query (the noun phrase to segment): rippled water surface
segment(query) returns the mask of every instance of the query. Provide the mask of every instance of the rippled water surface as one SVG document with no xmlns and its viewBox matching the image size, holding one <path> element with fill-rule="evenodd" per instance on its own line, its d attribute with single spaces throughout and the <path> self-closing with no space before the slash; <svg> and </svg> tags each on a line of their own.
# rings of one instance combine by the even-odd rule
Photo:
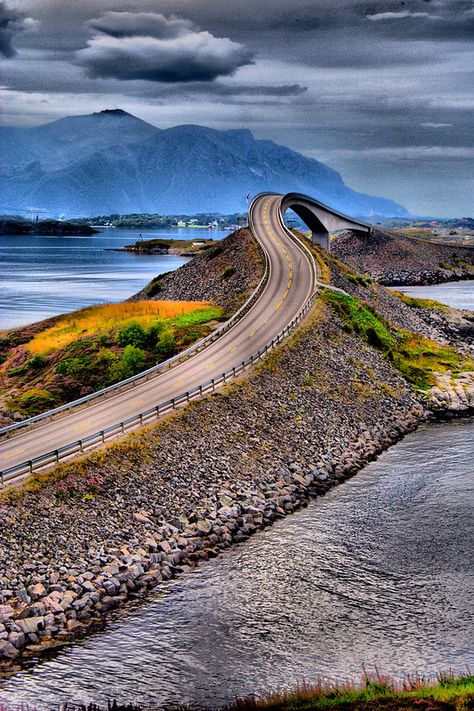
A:
<svg viewBox="0 0 474 711">
<path fill-rule="evenodd" d="M 461 309 L 467 309 L 474 310 L 474 280 L 450 282 L 450 283 L 425 286 L 400 287 L 400 291 L 410 296 L 425 298 L 434 299 L 453 307 Z"/>
<path fill-rule="evenodd" d="M 91 236 L 50 237 L 34 236 L 14 236 L 0 235 L 0 330 L 24 325 L 90 305 L 123 300 L 141 289 L 151 279 L 158 274 L 173 270 L 185 263 L 185 258 L 172 255 L 138 255 L 130 253 L 106 251 L 137 242 L 139 231 L 113 229 Z M 159 237 L 170 239 L 200 239 L 209 237 L 208 230 L 185 229 L 143 231 L 143 240 Z M 227 236 L 227 232 L 212 231 L 211 235 L 215 240 Z"/>
<path fill-rule="evenodd" d="M 107 630 L 6 681 L 0 691 L 0 699 L 9 703 L 25 701 L 35 705 L 92 700 L 103 703 L 107 698 L 156 704 L 186 702 L 212 705 L 225 702 L 237 695 L 260 692 L 306 679 L 359 677 L 363 663 L 395 675 L 417 670 L 430 674 L 442 668 L 474 668 L 474 625 L 472 601 L 474 594 L 474 421 L 425 426 L 388 451 L 350 481 L 291 516 L 168 586 L 166 595 L 157 595 L 144 605 L 108 626 Z"/>
</svg>

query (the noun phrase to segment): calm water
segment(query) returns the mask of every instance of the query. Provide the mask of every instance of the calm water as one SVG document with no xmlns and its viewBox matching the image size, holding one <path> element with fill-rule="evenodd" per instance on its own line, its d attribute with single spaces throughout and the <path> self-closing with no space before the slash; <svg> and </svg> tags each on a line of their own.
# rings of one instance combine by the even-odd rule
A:
<svg viewBox="0 0 474 711">
<path fill-rule="evenodd" d="M 461 309 L 467 309 L 474 310 L 474 280 L 468 280 L 435 285 L 406 287 L 401 288 L 397 287 L 397 289 L 410 296 L 424 298 L 434 299 L 453 307 Z"/>
<path fill-rule="evenodd" d="M 129 253 L 105 251 L 112 248 L 122 247 L 138 240 L 139 231 L 113 229 L 90 237 L 73 237 L 0 236 L 0 328 L 5 329 L 24 325 L 49 317 L 98 303 L 121 301 L 139 290 L 154 276 L 177 268 L 185 262 L 185 258 L 169 255 L 136 255 Z M 201 239 L 210 236 L 218 240 L 229 233 L 223 232 L 191 229 L 142 231 L 144 239 L 158 237 L 184 239 Z"/>
<path fill-rule="evenodd" d="M 0 690 L 0 699 L 7 703 L 26 702 L 44 707 L 65 702 L 104 701 L 108 698 L 156 704 L 184 702 L 215 705 L 239 696 L 318 678 L 358 678 L 363 664 L 397 675 L 416 670 L 427 673 L 450 667 L 454 669 L 474 668 L 474 624 L 472 602 L 474 591 L 474 476 L 474 424 L 473 420 L 424 427 L 384 454 L 360 474 L 321 499 L 170 585 L 167 594 L 158 596 L 98 634 L 55 657 L 9 679 Z"/>
</svg>

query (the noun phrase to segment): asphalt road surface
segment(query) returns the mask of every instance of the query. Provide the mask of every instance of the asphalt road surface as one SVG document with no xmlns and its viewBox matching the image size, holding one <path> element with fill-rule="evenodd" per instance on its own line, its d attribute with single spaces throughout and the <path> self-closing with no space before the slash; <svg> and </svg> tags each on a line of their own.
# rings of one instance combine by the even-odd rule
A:
<svg viewBox="0 0 474 711">
<path fill-rule="evenodd" d="M 187 360 L 124 392 L 119 392 L 106 400 L 94 401 L 89 405 L 55 420 L 26 429 L 0 443 L 0 466 L 1 470 L 23 463 L 111 426 L 181 394 L 221 374 L 254 354 L 281 331 L 294 317 L 315 288 L 313 270 L 307 254 L 286 234 L 279 221 L 280 195 L 262 195 L 253 202 L 251 224 L 268 255 L 270 267 L 269 279 L 263 292 L 251 309 L 228 331 L 213 343 Z"/>
</svg>

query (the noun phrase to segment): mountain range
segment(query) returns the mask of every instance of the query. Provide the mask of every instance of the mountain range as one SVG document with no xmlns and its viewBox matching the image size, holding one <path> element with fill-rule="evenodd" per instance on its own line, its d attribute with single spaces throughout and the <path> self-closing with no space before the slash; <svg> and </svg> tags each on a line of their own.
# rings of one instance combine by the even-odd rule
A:
<svg viewBox="0 0 474 711">
<path fill-rule="evenodd" d="M 347 186 L 339 173 L 322 163 L 269 140 L 256 140 L 248 129 L 222 131 L 198 125 L 182 125 L 162 130 L 120 109 L 112 109 L 89 115 L 68 117 L 41 126 L 26 128 L 0 127 L 0 213 L 20 213 L 31 207 L 52 216 L 70 217 L 131 213 L 192 214 L 200 212 L 245 212 L 245 195 L 266 191 L 288 192 L 296 191 L 308 194 L 341 211 L 354 215 L 404 216 L 408 214 L 404 207 L 389 200 L 356 192 Z"/>
</svg>

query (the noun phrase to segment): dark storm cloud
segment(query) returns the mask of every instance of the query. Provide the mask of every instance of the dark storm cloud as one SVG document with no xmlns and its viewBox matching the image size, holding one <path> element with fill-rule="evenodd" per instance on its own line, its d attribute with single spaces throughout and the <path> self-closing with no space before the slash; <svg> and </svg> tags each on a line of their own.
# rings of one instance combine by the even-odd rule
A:
<svg viewBox="0 0 474 711">
<path fill-rule="evenodd" d="M 13 8 L 8 8 L 4 2 L 0 2 L 0 53 L 7 58 L 13 57 L 16 53 L 13 43 L 15 37 L 26 29 L 31 29 L 35 23 L 23 13 L 20 12 Z"/>
<path fill-rule="evenodd" d="M 1 81 L 9 88 L 5 93 L 9 122 L 37 124 L 70 113 L 87 113 L 116 105 L 162 127 L 189 122 L 228 128 L 246 125 L 260 138 L 271 138 L 339 168 L 350 185 L 367 192 L 382 192 L 414 209 L 418 188 L 426 210 L 473 211 L 464 207 L 472 194 L 472 132 L 474 45 L 472 41 L 474 10 L 472 0 L 249 0 L 85 0 L 67 3 L 63 0 L 12 0 L 21 11 L 42 21 L 40 34 L 22 32 L 15 40 L 19 53 L 5 64 Z"/>
<path fill-rule="evenodd" d="M 168 83 L 177 82 L 212 81 L 218 77 L 232 75 L 239 67 L 253 63 L 253 55 L 246 47 L 225 37 L 217 37 L 207 31 L 201 31 L 187 19 L 167 18 L 160 14 L 150 13 L 108 12 L 101 18 L 90 20 L 87 25 L 101 32 L 88 41 L 88 47 L 76 53 L 77 62 L 86 69 L 90 77 L 113 78 L 123 80 L 143 80 Z"/>
</svg>

